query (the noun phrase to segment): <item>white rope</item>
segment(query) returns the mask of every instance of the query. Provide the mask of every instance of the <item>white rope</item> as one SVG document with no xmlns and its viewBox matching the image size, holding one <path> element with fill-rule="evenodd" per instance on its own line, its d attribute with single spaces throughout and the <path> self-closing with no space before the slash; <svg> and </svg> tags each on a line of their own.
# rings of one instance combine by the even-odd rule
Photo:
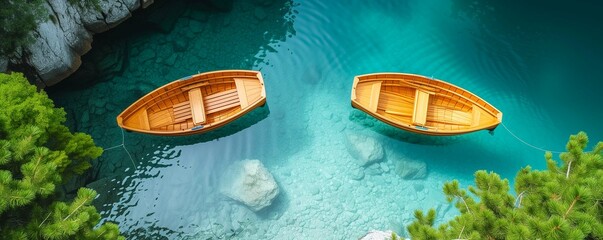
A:
<svg viewBox="0 0 603 240">
<path fill-rule="evenodd" d="M 111 150 L 116 148 L 121 147 L 125 150 L 129 157 L 134 167 L 136 168 L 136 164 L 135 164 L 133 159 L 131 155 L 125 145 L 125 137 L 123 129 L 119 128 L 121 129 L 122 139 L 122 143 L 118 145 L 104 149 L 103 149 L 104 151 Z"/>
<path fill-rule="evenodd" d="M 525 141 L 517 136 L 506 127 L 504 123 L 501 122 L 501 125 L 515 138 L 526 145 L 535 149 L 545 152 L 549 152 L 558 154 L 563 152 L 558 151 L 554 151 L 541 148 L 533 145 Z"/>
<path fill-rule="evenodd" d="M 104 149 L 102 150 L 106 151 L 114 149 L 122 146 L 124 144 L 120 144 L 118 145 Z"/>
</svg>

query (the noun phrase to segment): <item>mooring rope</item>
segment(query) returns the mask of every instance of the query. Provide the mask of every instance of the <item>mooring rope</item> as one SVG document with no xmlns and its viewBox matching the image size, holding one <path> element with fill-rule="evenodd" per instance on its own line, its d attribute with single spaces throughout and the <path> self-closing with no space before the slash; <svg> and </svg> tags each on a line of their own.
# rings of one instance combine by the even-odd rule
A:
<svg viewBox="0 0 603 240">
<path fill-rule="evenodd" d="M 530 147 L 544 152 L 549 152 L 558 154 L 563 152 L 560 151 L 554 151 L 541 148 L 533 145 L 527 142 L 520 138 L 507 128 L 505 124 L 501 122 L 501 125 L 515 138 L 524 144 Z"/>
<path fill-rule="evenodd" d="M 111 150 L 117 148 L 122 147 L 128 155 L 132 163 L 135 168 L 137 167 L 130 153 L 126 147 L 125 144 L 125 135 L 123 129 L 119 128 L 121 129 L 122 141 L 122 143 L 118 145 L 103 149 L 105 151 Z"/>
</svg>

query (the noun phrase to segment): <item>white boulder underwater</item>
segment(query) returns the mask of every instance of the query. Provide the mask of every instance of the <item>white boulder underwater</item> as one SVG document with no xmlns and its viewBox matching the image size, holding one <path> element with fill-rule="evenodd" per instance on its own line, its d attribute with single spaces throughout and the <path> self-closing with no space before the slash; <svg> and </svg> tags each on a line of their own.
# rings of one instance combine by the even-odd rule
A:
<svg viewBox="0 0 603 240">
<path fill-rule="evenodd" d="M 367 166 L 380 161 L 384 158 L 384 151 L 382 146 L 380 142 L 373 138 L 369 136 L 361 134 L 353 133 L 348 133 L 345 138 L 346 147 L 351 156 L 358 160 L 361 166 Z"/>
<path fill-rule="evenodd" d="M 247 160 L 249 159 L 235 162 L 228 167 L 227 168 L 224 175 L 222 175 L 220 183 L 220 192 L 232 199 L 240 202 L 244 204 L 254 211 L 258 211 L 266 207 L 271 205 L 272 201 L 279 195 L 279 188 L 274 178 L 263 165 L 259 160 Z"/>
</svg>

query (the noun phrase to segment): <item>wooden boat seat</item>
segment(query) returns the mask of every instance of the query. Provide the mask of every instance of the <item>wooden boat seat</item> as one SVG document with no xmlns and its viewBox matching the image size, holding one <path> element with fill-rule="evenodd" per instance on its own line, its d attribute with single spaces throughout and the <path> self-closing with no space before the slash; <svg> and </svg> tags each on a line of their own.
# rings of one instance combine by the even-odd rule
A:
<svg viewBox="0 0 603 240">
<path fill-rule="evenodd" d="M 207 96 L 205 99 L 206 114 L 217 112 L 230 108 L 235 107 L 240 105 L 239 93 L 238 95 L 237 89 L 233 89 L 221 92 Z"/>
<path fill-rule="evenodd" d="M 418 89 L 416 91 L 415 98 L 413 114 L 412 120 L 414 124 L 420 126 L 424 126 L 426 123 L 428 108 L 429 97 L 429 93 Z"/>
<path fill-rule="evenodd" d="M 173 105 L 173 109 L 174 121 L 173 123 L 179 123 L 184 121 L 190 118 L 192 118 L 192 114 L 190 106 L 189 101 L 186 101 L 181 103 Z"/>
<path fill-rule="evenodd" d="M 202 94 L 200 88 L 195 88 L 188 91 L 189 96 L 189 100 L 192 118 L 195 125 L 205 123 L 206 120 L 205 109 L 203 101 Z"/>
<path fill-rule="evenodd" d="M 242 108 L 248 107 L 249 103 L 247 96 L 247 92 L 245 88 L 245 81 L 255 81 L 253 80 L 246 79 L 240 78 L 234 78 L 238 95 L 241 107 Z"/>
<path fill-rule="evenodd" d="M 375 113 L 376 111 L 377 113 L 378 104 L 381 91 L 381 87 L 382 83 L 383 82 L 380 81 L 372 83 L 370 97 L 369 105 L 368 106 L 368 110 Z"/>
<path fill-rule="evenodd" d="M 174 123 L 179 123 L 192 118 L 196 125 L 206 122 L 206 115 L 241 105 L 240 104 L 239 95 L 236 89 L 232 89 L 207 96 L 203 101 L 194 100 L 195 102 L 200 103 L 196 106 L 192 105 L 190 99 L 197 99 L 195 92 L 191 97 L 191 93 L 194 89 L 189 91 L 189 100 L 178 104 L 173 105 Z M 195 116 L 193 111 L 196 107 L 198 113 L 204 112 L 202 116 Z M 202 99 L 200 91 L 199 92 L 199 99 Z M 202 122 L 198 121 L 202 119 Z"/>
</svg>

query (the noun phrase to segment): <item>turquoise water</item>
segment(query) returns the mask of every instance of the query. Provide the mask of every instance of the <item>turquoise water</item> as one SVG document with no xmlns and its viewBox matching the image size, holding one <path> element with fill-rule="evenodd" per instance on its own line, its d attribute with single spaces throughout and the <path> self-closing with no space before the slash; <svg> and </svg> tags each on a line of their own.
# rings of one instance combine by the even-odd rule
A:
<svg viewBox="0 0 603 240">
<path fill-rule="evenodd" d="M 261 70 L 266 81 L 267 108 L 258 109 L 231 125 L 210 134 L 187 137 L 171 138 L 125 133 L 124 138 L 133 160 L 122 149 L 109 150 L 99 159 L 87 182 L 101 194 L 95 202 L 105 221 L 115 221 L 129 239 L 202 239 L 235 231 L 235 238 L 258 239 L 329 239 L 358 238 L 372 229 L 390 229 L 406 236 L 405 225 L 412 222 L 414 209 L 438 208 L 438 223 L 450 219 L 458 212 L 444 199 L 441 189 L 445 181 L 459 179 L 463 187 L 472 184 L 472 173 L 481 169 L 496 172 L 511 180 L 520 168 L 527 165 L 544 169 L 543 152 L 523 144 L 501 125 L 492 136 L 484 131 L 461 136 L 440 138 L 421 136 L 395 129 L 351 108 L 349 98 L 352 79 L 356 75 L 374 72 L 410 72 L 442 79 L 474 92 L 502 111 L 505 126 L 524 141 L 544 149 L 562 151 L 569 135 L 584 129 L 593 142 L 603 139 L 600 124 L 603 114 L 600 109 L 603 72 L 603 32 L 595 13 L 602 7 L 587 3 L 575 7 L 553 2 L 542 5 L 503 1 L 478 2 L 457 0 L 399 1 L 275 1 L 235 1 L 230 10 L 220 10 L 198 3 L 183 1 L 168 4 L 160 1 L 110 32 L 95 36 L 93 50 L 85 56 L 83 66 L 73 77 L 48 90 L 52 98 L 68 112 L 68 123 L 72 129 L 89 133 L 99 145 L 107 148 L 122 143 L 122 134 L 115 122 L 116 115 L 134 101 L 156 87 L 192 73 L 233 68 Z M 222 195 L 217 188 L 227 166 L 242 159 L 259 159 L 272 174 L 280 187 L 280 194 L 270 206 L 256 213 Z M 350 155 L 345 144 L 348 134 L 362 134 L 375 138 L 383 147 L 386 156 L 380 164 L 363 167 Z M 407 160 L 426 164 L 427 176 L 419 179 L 404 179 L 399 175 L 397 166 Z"/>
</svg>

